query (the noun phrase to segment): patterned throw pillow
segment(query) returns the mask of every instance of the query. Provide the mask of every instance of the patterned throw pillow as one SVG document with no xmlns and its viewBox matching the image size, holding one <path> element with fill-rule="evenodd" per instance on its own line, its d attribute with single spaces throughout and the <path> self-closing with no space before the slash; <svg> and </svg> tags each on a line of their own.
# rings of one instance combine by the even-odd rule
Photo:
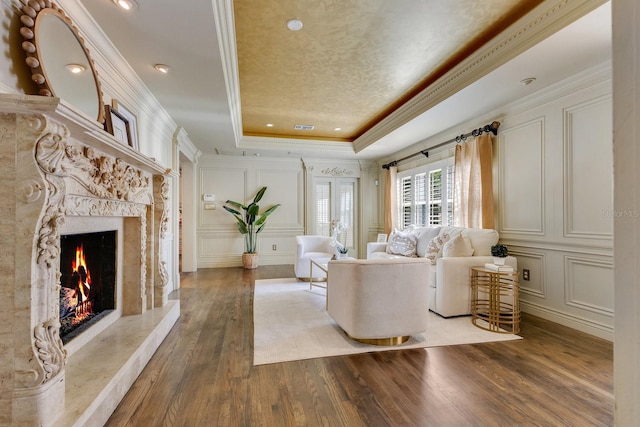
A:
<svg viewBox="0 0 640 427">
<path fill-rule="evenodd" d="M 450 237 L 448 233 L 442 233 L 434 238 L 430 241 L 427 247 L 425 258 L 429 259 L 434 266 L 436 263 L 436 259 L 441 256 L 442 249 L 444 245 L 449 239 Z"/>
<path fill-rule="evenodd" d="M 389 254 L 400 255 L 408 257 L 414 257 L 416 254 L 417 241 L 417 237 L 410 233 L 403 233 L 398 231 L 394 231 L 391 235 L 385 251 Z"/>
</svg>

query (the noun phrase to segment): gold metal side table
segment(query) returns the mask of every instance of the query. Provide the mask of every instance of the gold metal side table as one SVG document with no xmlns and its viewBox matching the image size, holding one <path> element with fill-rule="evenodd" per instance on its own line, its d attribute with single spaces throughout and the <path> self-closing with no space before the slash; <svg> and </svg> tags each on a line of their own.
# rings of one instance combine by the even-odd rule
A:
<svg viewBox="0 0 640 427">
<path fill-rule="evenodd" d="M 472 323 L 478 327 L 492 332 L 517 334 L 520 330 L 520 322 L 521 314 L 519 306 L 519 289 L 518 272 L 504 272 L 490 270 L 484 267 L 471 267 L 471 282 L 472 294 L 471 305 Z"/>
</svg>

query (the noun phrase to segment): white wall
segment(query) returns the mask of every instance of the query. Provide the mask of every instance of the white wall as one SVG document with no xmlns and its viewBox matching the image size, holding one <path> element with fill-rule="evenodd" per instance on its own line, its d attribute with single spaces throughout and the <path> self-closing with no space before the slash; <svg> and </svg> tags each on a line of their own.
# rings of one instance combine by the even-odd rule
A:
<svg viewBox="0 0 640 427">
<path fill-rule="evenodd" d="M 544 91 L 524 111 L 504 115 L 497 143 L 498 206 L 497 229 L 518 260 L 519 269 L 530 269 L 530 281 L 521 280 L 522 290 L 521 304 L 524 311 L 612 340 L 614 315 L 613 256 L 613 188 L 612 92 L 609 68 L 578 76 L 560 87 Z"/>
<path fill-rule="evenodd" d="M 202 156 L 198 162 L 196 176 L 198 192 L 197 223 L 196 231 L 197 237 L 198 268 L 242 266 L 241 256 L 244 251 L 244 238 L 237 230 L 233 216 L 222 208 L 226 200 L 231 200 L 246 204 L 251 201 L 259 188 L 263 186 L 268 187 L 263 199 L 259 203 L 261 212 L 266 208 L 277 203 L 282 204 L 267 220 L 265 229 L 259 234 L 258 247 L 260 265 L 293 264 L 295 256 L 295 236 L 304 232 L 304 190 L 303 167 L 300 159 L 283 159 L 262 157 Z M 202 194 L 214 194 L 216 198 L 216 210 L 206 210 Z"/>
<path fill-rule="evenodd" d="M 614 308 L 613 253 L 613 219 L 618 213 L 613 210 L 612 96 L 610 64 L 603 64 L 525 98 L 468 122 L 419 144 L 418 148 L 403 151 L 416 152 L 494 120 L 502 122 L 497 136 L 494 140 L 494 191 L 496 195 L 496 228 L 512 254 L 518 258 L 519 269 L 530 269 L 530 281 L 521 281 L 521 306 L 524 311 L 611 340 L 613 336 Z M 430 154 L 429 159 L 419 158 L 399 164 L 399 170 L 405 170 L 452 155 L 453 148 L 449 146 Z M 382 217 L 378 216 L 378 227 L 382 228 Z M 398 153 L 385 161 L 402 156 Z M 384 174 L 380 172 L 381 183 Z"/>
</svg>

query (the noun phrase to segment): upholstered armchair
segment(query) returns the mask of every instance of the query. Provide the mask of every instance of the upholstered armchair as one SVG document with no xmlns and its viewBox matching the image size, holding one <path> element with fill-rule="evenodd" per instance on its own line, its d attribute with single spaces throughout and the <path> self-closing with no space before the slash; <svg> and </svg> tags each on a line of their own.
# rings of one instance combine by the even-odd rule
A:
<svg viewBox="0 0 640 427">
<path fill-rule="evenodd" d="M 328 313 L 351 338 L 364 343 L 376 345 L 396 345 L 405 342 L 412 335 L 424 332 L 427 326 L 429 289 L 428 282 L 432 266 L 427 258 L 407 258 L 401 259 L 356 259 L 336 260 L 328 262 L 327 307 Z"/>
<path fill-rule="evenodd" d="M 310 259 L 328 260 L 336 254 L 336 247 L 331 245 L 331 238 L 327 236 L 315 235 L 301 235 L 296 237 L 296 259 L 294 265 L 294 271 L 297 278 L 303 280 L 309 280 L 310 276 Z M 313 279 L 325 279 L 326 275 L 321 269 L 313 269 Z"/>
</svg>

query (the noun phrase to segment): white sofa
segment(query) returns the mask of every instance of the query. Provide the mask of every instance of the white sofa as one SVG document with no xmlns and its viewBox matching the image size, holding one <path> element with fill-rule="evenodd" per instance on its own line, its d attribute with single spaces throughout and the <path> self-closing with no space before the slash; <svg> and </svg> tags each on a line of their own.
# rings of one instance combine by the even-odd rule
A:
<svg viewBox="0 0 640 427">
<path fill-rule="evenodd" d="M 428 290 L 424 285 L 422 278 L 428 275 L 432 266 L 427 259 L 405 258 L 403 259 L 351 259 L 328 261 L 327 312 L 352 339 L 369 344 L 380 345 L 395 345 L 405 341 L 412 335 L 426 331 L 428 314 Z"/>
<path fill-rule="evenodd" d="M 432 256 L 436 268 L 432 268 L 429 277 L 424 279 L 425 285 L 429 287 L 429 309 L 445 317 L 457 316 L 470 314 L 471 289 L 470 284 L 470 268 L 474 266 L 483 266 L 487 263 L 492 263 L 491 246 L 496 244 L 499 238 L 498 231 L 491 229 L 476 229 L 442 226 L 444 227 L 420 227 L 404 232 L 405 236 L 409 234 L 415 236 L 416 241 L 416 254 L 407 256 L 421 257 Z M 406 257 L 395 253 L 389 253 L 388 243 L 370 242 L 367 246 L 367 259 L 397 259 Z M 435 257 L 433 247 L 429 247 L 432 240 L 438 237 L 442 240 L 446 234 L 450 237 Z M 471 248 L 463 257 L 456 248 L 461 241 L 458 236 Z M 509 255 L 505 263 L 517 269 L 517 259 Z"/>
</svg>

